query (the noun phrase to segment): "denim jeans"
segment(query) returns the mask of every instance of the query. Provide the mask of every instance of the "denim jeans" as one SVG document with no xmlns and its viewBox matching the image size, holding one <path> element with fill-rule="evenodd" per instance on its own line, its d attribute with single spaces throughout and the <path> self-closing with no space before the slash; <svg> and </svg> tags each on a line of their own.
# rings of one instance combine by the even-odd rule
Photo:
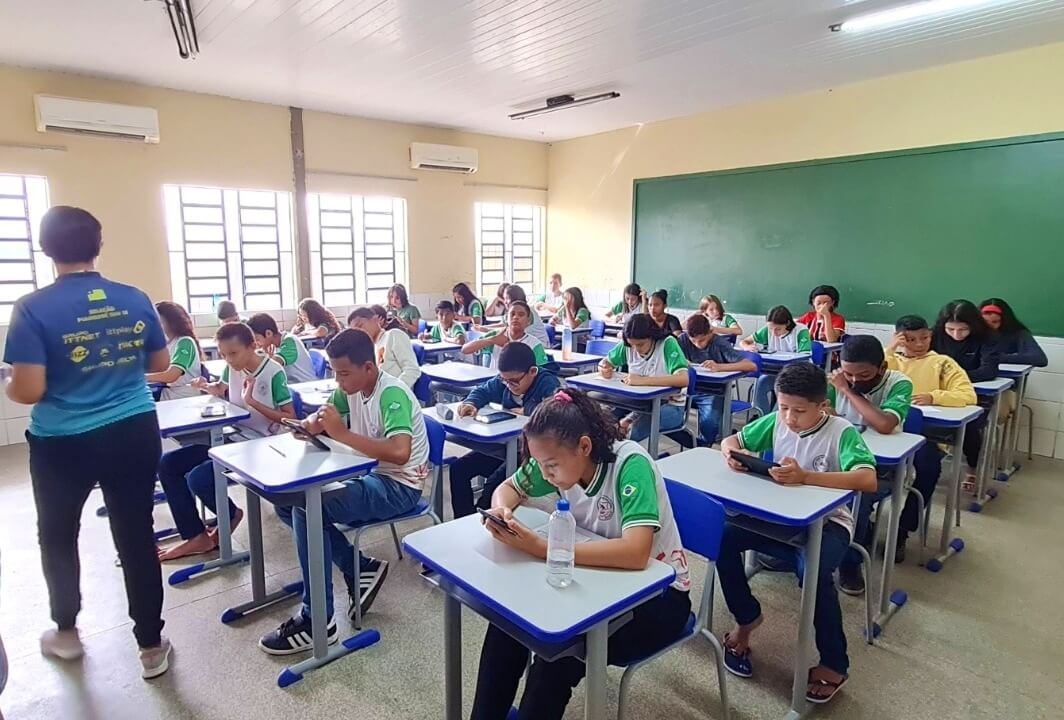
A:
<svg viewBox="0 0 1064 720">
<path fill-rule="evenodd" d="M 680 429 L 685 419 L 685 407 L 670 404 L 662 400 L 659 415 L 659 427 L 661 431 L 670 431 Z M 637 419 L 631 428 L 630 439 L 637 442 L 641 442 L 647 439 L 650 434 L 651 418 L 649 413 L 640 413 Z M 622 408 L 617 408 L 614 414 L 620 419 L 629 414 L 629 410 Z"/>
<path fill-rule="evenodd" d="M 380 475 L 371 473 L 357 479 L 345 481 L 342 488 L 323 495 L 322 504 L 324 531 L 324 553 L 326 601 L 326 616 L 331 619 L 334 609 L 330 568 L 334 561 L 345 575 L 356 579 L 352 546 L 333 523 L 355 523 L 386 520 L 409 511 L 421 497 L 421 491 Z M 279 504 L 276 509 L 280 519 L 292 528 L 303 579 L 303 613 L 308 619 L 311 615 L 306 511 L 304 507 Z"/>
<path fill-rule="evenodd" d="M 186 540 L 196 537 L 206 531 L 196 507 L 195 498 L 199 498 L 212 512 L 217 513 L 215 497 L 213 462 L 208 459 L 208 445 L 189 445 L 164 453 L 159 463 L 158 478 L 163 488 L 177 529 L 181 537 Z M 230 499 L 229 512 L 231 519 L 235 517 L 236 507 Z"/>
<path fill-rule="evenodd" d="M 718 438 L 725 400 L 730 401 L 722 395 L 706 394 L 692 396 L 692 405 L 696 408 L 698 416 L 698 441 L 699 445 L 709 446 L 716 442 Z M 725 435 L 730 434 L 731 428 L 724 428 Z"/>
<path fill-rule="evenodd" d="M 504 460 L 485 453 L 473 452 L 453 462 L 449 470 L 449 479 L 453 515 L 455 519 L 472 514 L 476 511 L 474 505 L 472 486 L 472 479 L 482 475 L 486 480 L 478 506 L 486 510 L 491 508 L 491 497 L 495 490 L 507 478 Z"/>
<path fill-rule="evenodd" d="M 815 638 L 821 664 L 841 674 L 846 674 L 848 670 L 847 645 L 843 627 L 841 610 L 834 582 L 833 573 L 841 562 L 849 546 L 849 535 L 846 529 L 837 523 L 824 521 L 814 616 Z M 745 550 L 752 550 L 786 560 L 796 558 L 796 549 L 782 542 L 765 537 L 746 529 L 728 523 L 724 529 L 717 566 L 717 572 L 726 603 L 737 623 L 744 625 L 754 621 L 762 614 L 761 606 L 751 591 L 744 567 L 743 554 Z"/>
<path fill-rule="evenodd" d="M 929 438 L 927 443 L 920 448 L 914 456 L 915 477 L 913 487 L 921 493 L 926 503 L 930 503 L 931 499 L 940 477 L 943 455 L 937 444 Z M 919 518 L 916 498 L 910 494 L 905 504 L 901 518 L 899 540 L 904 541 L 910 533 L 917 529 Z"/>
<path fill-rule="evenodd" d="M 755 380 L 752 405 L 763 415 L 768 414 L 775 407 L 774 385 L 777 375 L 775 374 L 763 374 Z"/>
</svg>

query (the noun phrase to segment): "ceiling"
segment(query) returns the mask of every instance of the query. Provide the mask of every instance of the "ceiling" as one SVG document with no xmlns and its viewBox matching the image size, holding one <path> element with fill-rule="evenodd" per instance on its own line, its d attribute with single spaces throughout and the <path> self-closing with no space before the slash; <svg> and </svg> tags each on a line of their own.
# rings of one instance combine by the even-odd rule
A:
<svg viewBox="0 0 1064 720">
<path fill-rule="evenodd" d="M 821 89 L 866 78 L 1002 52 L 1064 39 L 1064 0 L 993 0 L 974 9 L 860 34 L 828 32 L 828 25 L 867 11 L 900 4 L 894 0 L 192 0 L 202 49 L 197 60 L 180 61 L 164 9 L 158 0 L 37 0 L 0 3 L 0 63 L 57 69 L 285 105 L 541 140 L 559 140 L 765 98 Z M 540 105 L 550 95 L 619 90 L 621 99 L 516 122 L 507 118 L 510 113 Z"/>
</svg>

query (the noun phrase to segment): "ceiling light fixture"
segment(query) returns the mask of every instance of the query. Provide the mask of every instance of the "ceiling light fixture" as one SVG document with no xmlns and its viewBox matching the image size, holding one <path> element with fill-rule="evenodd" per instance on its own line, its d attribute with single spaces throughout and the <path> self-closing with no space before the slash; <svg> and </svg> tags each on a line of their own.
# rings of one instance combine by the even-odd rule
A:
<svg viewBox="0 0 1064 720">
<path fill-rule="evenodd" d="M 860 15 L 840 23 L 830 25 L 829 30 L 833 32 L 857 32 L 878 29 L 936 15 L 972 9 L 981 5 L 1000 4 L 1009 0 L 921 0 L 921 1 Z"/>
<path fill-rule="evenodd" d="M 177 46 L 179 56 L 183 59 L 191 59 L 197 57 L 199 50 L 199 46 L 192 4 L 192 0 L 157 0 L 164 5 Z"/>
<path fill-rule="evenodd" d="M 621 97 L 620 93 L 614 91 L 587 96 L 577 99 L 574 95 L 568 94 L 548 98 L 544 107 L 524 111 L 509 115 L 511 120 L 521 120 L 565 109 L 588 105 Z"/>
</svg>

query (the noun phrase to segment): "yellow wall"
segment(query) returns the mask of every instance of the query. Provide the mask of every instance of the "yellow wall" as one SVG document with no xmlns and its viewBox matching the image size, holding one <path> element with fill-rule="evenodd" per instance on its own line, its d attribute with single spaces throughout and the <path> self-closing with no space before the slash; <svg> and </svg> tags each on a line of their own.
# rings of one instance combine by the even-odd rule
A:
<svg viewBox="0 0 1064 720">
<path fill-rule="evenodd" d="M 47 175 L 52 204 L 78 205 L 92 211 L 104 224 L 105 246 L 100 262 L 101 269 L 116 279 L 137 284 L 155 299 L 171 296 L 161 186 L 168 183 L 279 190 L 293 190 L 288 108 L 72 75 L 0 66 L 0 172 Z M 394 123 L 308 112 L 304 118 L 307 167 L 339 174 L 308 177 L 308 189 L 395 195 L 407 198 L 411 292 L 439 293 L 460 279 L 474 278 L 473 202 L 478 199 L 546 203 L 547 149 L 543 144 Z M 32 96 L 37 93 L 154 107 L 160 116 L 161 142 L 155 145 L 36 132 Z M 415 141 L 473 146 L 480 150 L 480 171 L 471 177 L 410 170 L 407 146 Z M 417 178 L 406 182 L 353 177 L 353 174 Z M 17 144 L 59 146 L 61 151 L 11 147 Z M 495 185 L 533 187 L 541 190 L 519 190 Z"/>
<path fill-rule="evenodd" d="M 615 131 L 554 144 L 550 150 L 547 265 L 588 288 L 618 289 L 629 281 L 633 179 L 759 165 L 1064 130 L 1064 47 L 1063 43 L 878 79 L 832 89 Z"/>
</svg>

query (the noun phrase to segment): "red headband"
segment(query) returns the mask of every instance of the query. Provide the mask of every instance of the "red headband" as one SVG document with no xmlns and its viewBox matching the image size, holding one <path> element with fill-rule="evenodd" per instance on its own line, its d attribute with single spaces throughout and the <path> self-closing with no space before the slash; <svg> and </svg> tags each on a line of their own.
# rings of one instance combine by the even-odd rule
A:
<svg viewBox="0 0 1064 720">
<path fill-rule="evenodd" d="M 1000 315 L 1004 315 L 1002 308 L 997 305 L 992 304 L 988 304 L 981 307 L 981 312 L 984 313 L 991 312 Z"/>
</svg>

